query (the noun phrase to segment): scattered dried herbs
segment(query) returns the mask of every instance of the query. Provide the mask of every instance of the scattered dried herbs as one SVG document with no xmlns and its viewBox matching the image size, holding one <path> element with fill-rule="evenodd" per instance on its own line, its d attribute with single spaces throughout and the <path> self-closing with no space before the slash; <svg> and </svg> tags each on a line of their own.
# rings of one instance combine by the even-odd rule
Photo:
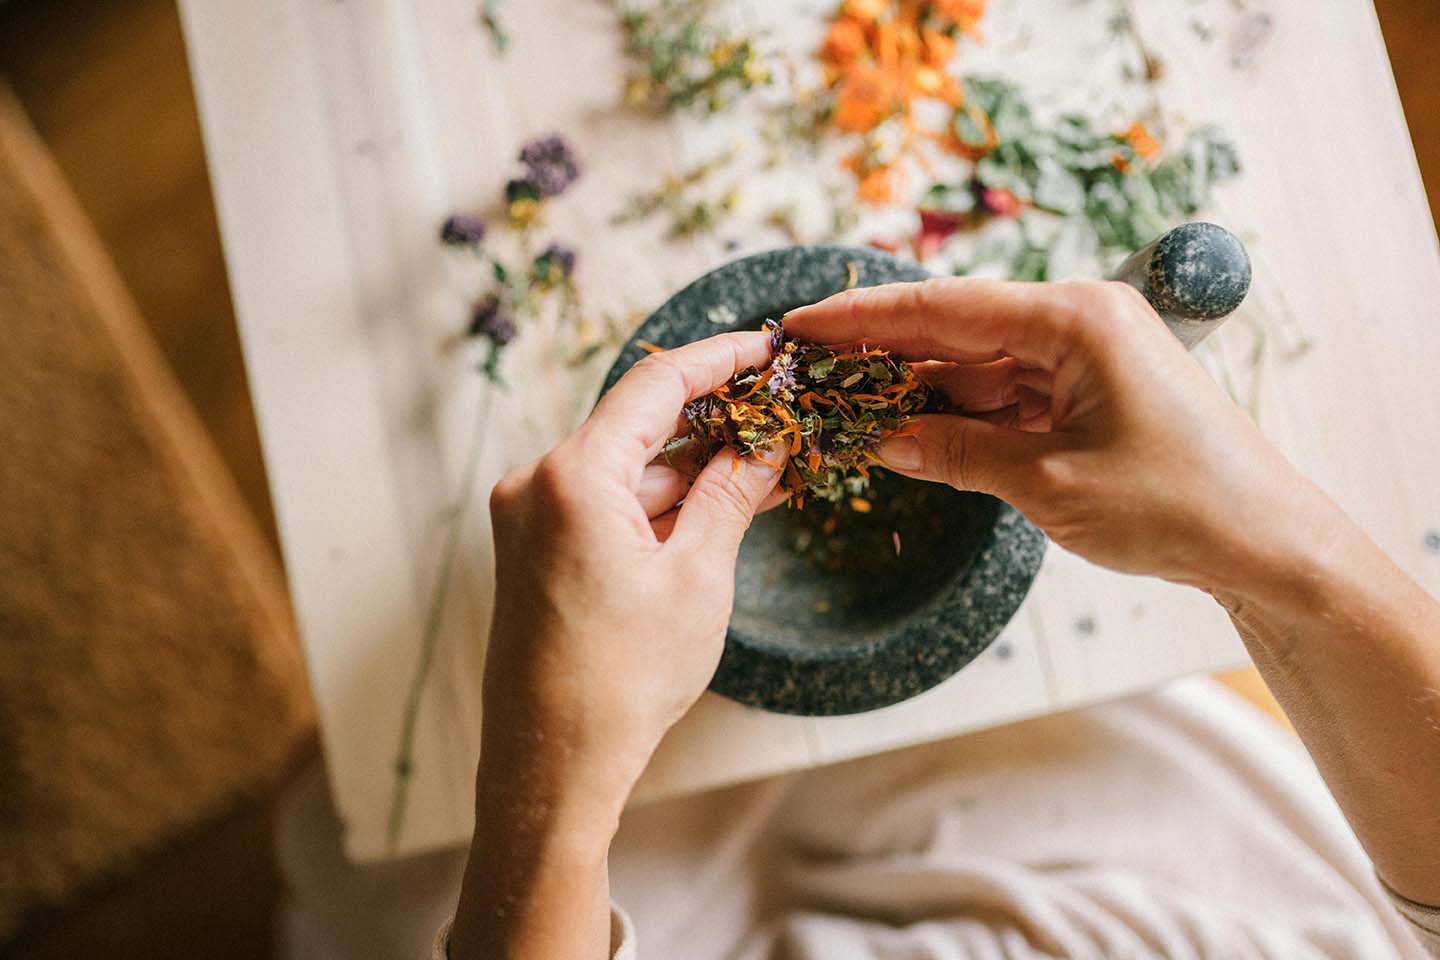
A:
<svg viewBox="0 0 1440 960">
<path fill-rule="evenodd" d="M 758 37 L 725 27 L 715 15 L 718 0 L 654 0 L 646 3 L 622 3 L 620 17 L 625 52 L 632 64 L 625 80 L 625 101 L 633 105 L 645 105 L 664 112 L 694 109 L 707 113 L 719 113 L 732 105 L 741 93 L 771 84 L 775 73 L 760 51 Z"/>
<path fill-rule="evenodd" d="M 500 381 L 499 365 L 503 349 L 516 338 L 520 319 L 535 316 L 552 300 L 563 320 L 580 323 L 579 295 L 573 279 L 577 256 L 573 249 L 554 241 L 535 255 L 533 232 L 540 225 L 546 203 L 566 192 L 580 176 L 581 166 L 570 144 L 557 133 L 538 137 L 524 144 L 517 157 L 525 173 L 508 181 L 504 189 L 505 221 L 514 235 L 519 256 L 504 259 L 484 249 L 488 226 L 481 216 L 463 211 L 450 215 L 441 226 L 440 241 L 447 246 L 475 253 L 488 264 L 491 286 L 473 305 L 466 331 L 468 337 L 484 340 L 489 346 L 480 370 L 493 381 Z"/>
<path fill-rule="evenodd" d="M 967 111 L 956 115 L 954 135 L 975 156 L 972 173 L 958 183 L 934 183 L 925 195 L 915 247 L 918 257 L 933 255 L 951 234 L 999 218 L 1019 218 L 1021 228 L 1000 236 L 998 243 L 982 246 L 960 273 L 990 262 L 1005 263 L 1007 276 L 1017 279 L 1061 279 L 1051 268 L 1059 245 L 1077 246 L 1104 259 L 1140 248 L 1178 222 L 1195 215 L 1210 202 L 1212 186 L 1238 175 L 1239 163 L 1235 148 L 1213 127 L 1193 131 L 1180 150 L 1166 155 L 1145 126 L 1138 123 L 1119 133 L 1100 130 L 1084 115 L 1068 114 L 1049 124 L 1037 121 L 1018 87 L 1000 79 L 972 78 L 965 81 Z M 1049 214 L 1050 230 L 1043 236 L 1036 214 Z"/>
<path fill-rule="evenodd" d="M 714 181 L 721 172 L 728 170 L 740 152 L 739 145 L 732 145 L 724 150 L 684 171 L 667 176 L 655 190 L 632 194 L 610 221 L 617 225 L 641 220 L 663 213 L 667 221 L 667 236 L 672 239 L 684 238 L 711 231 L 734 213 L 741 204 L 741 191 L 738 180 L 732 179 L 717 188 Z"/>
<path fill-rule="evenodd" d="M 862 137 L 859 145 L 844 162 L 856 176 L 861 200 L 882 205 L 895 200 L 899 179 L 904 175 L 903 162 L 917 154 L 928 143 L 955 150 L 942 131 L 922 125 L 917 107 L 924 101 L 935 101 L 957 114 L 964 112 L 964 92 L 951 70 L 961 36 L 976 34 L 987 0 L 844 0 L 832 18 L 818 56 L 823 66 L 829 103 L 823 118 L 835 132 Z"/>
<path fill-rule="evenodd" d="M 726 446 L 770 462 L 782 472 L 780 485 L 797 508 L 809 499 L 848 504 L 854 511 L 869 512 L 871 502 L 866 498 L 871 468 L 879 462 L 874 449 L 883 438 L 905 435 L 909 417 L 943 408 L 938 395 L 916 377 L 909 365 L 884 350 L 862 345 L 838 350 L 785 337 L 780 322 L 764 321 L 772 336 L 774 360 L 766 370 L 747 369 L 717 390 L 686 405 L 685 414 L 690 429 L 680 440 L 700 443 L 704 459 Z"/>
<path fill-rule="evenodd" d="M 943 546 L 944 528 L 940 498 L 949 492 L 936 485 L 910 481 L 883 468 L 872 468 L 867 488 L 856 497 L 867 506 L 857 511 L 849 502 L 810 501 L 797 510 L 788 511 L 785 520 L 792 550 L 812 567 L 851 574 L 886 574 L 900 567 L 907 552 L 916 556 L 935 556 Z"/>
</svg>

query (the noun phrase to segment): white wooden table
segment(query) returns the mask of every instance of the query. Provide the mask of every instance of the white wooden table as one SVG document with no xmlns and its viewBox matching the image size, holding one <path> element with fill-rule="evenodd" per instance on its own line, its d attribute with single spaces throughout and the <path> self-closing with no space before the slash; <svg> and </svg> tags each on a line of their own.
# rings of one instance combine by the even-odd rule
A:
<svg viewBox="0 0 1440 960">
<path fill-rule="evenodd" d="M 615 107 L 620 58 L 612 14 L 600 0 L 511 0 L 502 8 L 516 42 L 500 60 L 476 25 L 474 0 L 180 0 L 216 198 L 291 585 L 319 705 L 329 773 L 352 857 L 382 857 L 400 714 L 436 564 L 443 511 L 454 491 L 481 384 L 469 359 L 444 346 L 463 323 L 475 281 L 439 254 L 435 229 L 449 211 L 495 197 L 524 138 L 558 128 L 577 144 L 587 169 L 579 188 L 554 210 L 555 229 L 581 249 L 586 293 L 611 308 L 653 306 L 693 276 L 729 257 L 716 240 L 675 247 L 643 227 L 619 232 L 608 223 L 620 197 L 701 156 L 729 132 L 691 122 L 650 123 Z M 1273 18 L 1274 34 L 1237 67 L 1235 35 L 1195 43 L 1190 19 L 1221 7 L 1219 0 L 1147 0 L 1140 10 L 1148 42 L 1170 61 L 1165 97 L 1179 112 L 1220 124 L 1240 143 L 1247 173 L 1223 194 L 1213 218 L 1251 237 L 1260 272 L 1249 310 L 1268 322 L 1287 304 L 1316 341 L 1300 360 L 1270 363 L 1259 387 L 1262 426 L 1414 575 L 1440 591 L 1440 558 L 1425 547 L 1425 532 L 1440 527 L 1440 258 L 1373 10 L 1366 0 L 1253 0 Z M 1243 664 L 1246 656 L 1217 607 L 1195 592 L 1105 573 L 1053 547 L 1030 598 L 997 644 L 958 676 L 912 702 L 860 717 L 815 719 L 769 715 L 708 695 L 662 745 L 636 796 L 657 797 L 940 737 L 1140 690 L 1175 676 Z M 416 776 L 400 852 L 457 843 L 468 836 L 491 559 L 484 507 L 474 510 L 420 722 Z M 1097 97 L 1115 75 L 1104 67 L 1104 4 L 992 0 L 987 45 L 965 61 L 968 69 L 998 68 L 1040 90 Z M 495 399 L 481 485 L 551 444 L 588 400 L 602 367 L 561 383 L 540 376 Z M 750 4 L 781 36 L 812 45 L 826 2 Z M 1233 321 L 1218 354 L 1233 362 L 1250 337 Z M 521 340 L 514 364 L 545 364 L 540 347 Z M 1053 23 L 1024 40 L 1025 23 Z"/>
</svg>

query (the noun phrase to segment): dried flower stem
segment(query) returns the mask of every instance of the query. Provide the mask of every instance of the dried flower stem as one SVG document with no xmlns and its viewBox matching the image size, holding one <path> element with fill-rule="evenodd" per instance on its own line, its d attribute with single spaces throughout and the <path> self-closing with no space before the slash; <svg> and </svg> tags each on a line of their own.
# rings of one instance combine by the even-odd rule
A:
<svg viewBox="0 0 1440 960">
<path fill-rule="evenodd" d="M 395 761 L 391 807 L 387 831 L 387 845 L 392 851 L 396 848 L 405 816 L 410 784 L 413 776 L 415 737 L 420 707 L 437 646 L 462 534 L 472 500 L 486 435 L 485 431 L 495 386 L 489 385 L 482 388 L 475 413 L 474 430 L 464 466 L 458 496 L 447 512 L 447 529 L 436 578 L 425 620 L 418 660 L 407 692 L 400 733 L 400 742 Z M 492 346 L 491 358 L 497 357 L 498 349 Z"/>
</svg>

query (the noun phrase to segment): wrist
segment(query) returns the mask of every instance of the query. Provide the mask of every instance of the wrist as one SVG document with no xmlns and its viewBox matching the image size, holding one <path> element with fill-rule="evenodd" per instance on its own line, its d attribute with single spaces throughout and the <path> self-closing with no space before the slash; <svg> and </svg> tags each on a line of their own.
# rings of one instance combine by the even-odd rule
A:
<svg viewBox="0 0 1440 960">
<path fill-rule="evenodd" d="M 1306 480 L 1285 495 L 1265 498 L 1236 513 L 1227 524 L 1204 577 L 1198 585 L 1233 612 L 1237 607 L 1285 614 L 1288 619 L 1299 620 L 1312 616 L 1325 617 L 1331 604 L 1356 577 L 1373 545 L 1342 511 Z"/>
</svg>

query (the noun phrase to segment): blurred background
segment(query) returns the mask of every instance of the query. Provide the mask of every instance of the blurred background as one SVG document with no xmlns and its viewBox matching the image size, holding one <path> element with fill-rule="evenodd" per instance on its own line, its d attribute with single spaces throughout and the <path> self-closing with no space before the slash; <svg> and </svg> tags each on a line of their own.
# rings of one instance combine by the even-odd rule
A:
<svg viewBox="0 0 1440 960">
<path fill-rule="evenodd" d="M 122 365 L 156 363 L 115 324 L 143 323 L 199 421 L 160 424 L 166 442 L 96 429 L 106 461 L 74 464 L 92 476 L 107 464 L 152 484 L 209 518 L 195 537 L 196 571 L 216 566 L 205 559 L 239 550 L 246 578 L 214 585 L 214 610 L 167 610 L 157 598 L 150 611 L 182 639 L 201 636 L 193 617 L 248 623 L 219 666 L 193 661 L 206 674 L 193 722 L 138 725 L 159 756 L 153 776 L 136 775 L 131 794 L 90 799 L 113 809 L 106 819 L 86 809 L 87 778 L 46 768 L 66 806 L 37 812 L 15 784 L 48 756 L 64 758 L 43 730 L 14 722 L 22 710 L 59 713 L 65 691 L 12 697 L 12 691 L 47 685 L 25 660 L 26 616 L 0 609 L 0 887 L 0 954 L 16 957 L 161 957 L 258 958 L 272 955 L 272 919 L 280 888 L 270 848 L 274 802 L 288 775 L 317 750 L 299 658 L 284 605 L 275 528 L 229 293 L 178 13 L 173 0 L 0 0 L 0 146 L 0 199 L 17 183 L 28 184 L 33 202 L 0 205 L 0 251 L 7 251 L 5 229 L 22 256 L 0 253 L 0 298 L 14 311 L 38 304 L 64 309 L 66 287 L 91 291 L 73 305 L 77 335 L 92 321 L 110 337 Z M 1440 195 L 1440 6 L 1432 0 L 1375 0 L 1434 215 Z M 96 409 L 155 401 L 155 392 L 106 375 L 105 350 L 95 351 Z M 229 692 L 246 729 L 213 730 L 200 715 Z M 187 770 L 210 763 L 217 774 L 190 782 L 166 782 L 164 761 L 188 750 Z M 108 718 L 96 715 L 85 746 L 102 755 L 124 740 Z M 114 708 L 132 719 L 147 687 L 164 681 L 165 663 L 128 682 L 135 701 Z M 0 411 L 0 437 L 24 445 L 24 411 Z M 0 463 L 0 500 L 12 517 L 0 543 L 18 536 L 6 484 L 15 479 Z M 115 591 L 102 582 L 73 590 L 93 610 Z M 0 302 L 0 328 L 11 336 L 23 317 Z M 104 656 L 80 636 L 75 653 L 104 667 Z M 114 317 L 93 309 L 97 288 L 112 298 Z M 242 745 L 258 739 L 271 748 L 236 759 Z M 56 414 L 96 423 L 97 411 L 67 410 Z M 111 763 L 138 766 L 146 759 L 110 756 Z M 1241 675 L 1231 682 L 1255 690 L 1255 678 Z M 42 837 L 14 825 L 42 823 Z M 1355 190 L 1375 189 L 1357 173 Z M 105 522 L 98 505 L 90 522 Z"/>
</svg>

